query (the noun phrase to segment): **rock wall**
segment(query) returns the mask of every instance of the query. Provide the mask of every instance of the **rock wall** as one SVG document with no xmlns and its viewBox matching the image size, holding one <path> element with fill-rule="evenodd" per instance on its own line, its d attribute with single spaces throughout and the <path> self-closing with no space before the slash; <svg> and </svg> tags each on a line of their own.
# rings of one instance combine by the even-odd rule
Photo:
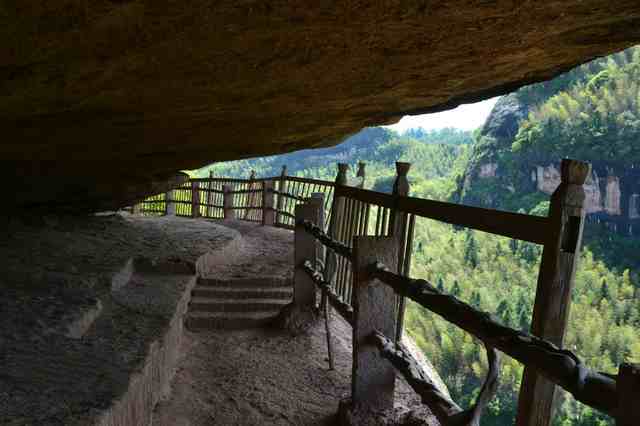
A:
<svg viewBox="0 0 640 426">
<path fill-rule="evenodd" d="M 617 176 L 612 168 L 601 164 L 594 167 L 584 186 L 585 194 L 585 209 L 589 220 L 612 223 L 617 231 L 624 233 L 632 233 L 640 231 L 640 173 L 633 169 L 622 170 Z M 561 183 L 559 165 L 555 164 L 538 165 L 532 166 L 531 180 L 536 190 L 550 196 Z M 477 167 L 476 179 L 483 179 L 498 176 L 500 172 L 496 163 L 484 163 Z M 526 192 L 526 188 L 517 188 L 516 191 Z M 511 187 L 505 187 L 508 191 Z"/>
<path fill-rule="evenodd" d="M 129 203 L 129 193 L 154 193 L 153 182 L 167 182 L 178 170 L 198 168 L 208 163 L 335 144 L 364 127 L 396 122 L 402 115 L 433 112 L 512 91 L 523 84 L 545 80 L 580 63 L 640 43 L 640 3 L 636 0 L 542 0 L 533 2 L 452 0 L 445 2 L 414 0 L 398 2 L 263 2 L 226 0 L 177 2 L 136 0 L 120 1 L 33 0 L 3 2 L 0 6 L 0 181 L 13 189 L 4 194 L 4 204 L 33 208 L 102 209 Z"/>
</svg>

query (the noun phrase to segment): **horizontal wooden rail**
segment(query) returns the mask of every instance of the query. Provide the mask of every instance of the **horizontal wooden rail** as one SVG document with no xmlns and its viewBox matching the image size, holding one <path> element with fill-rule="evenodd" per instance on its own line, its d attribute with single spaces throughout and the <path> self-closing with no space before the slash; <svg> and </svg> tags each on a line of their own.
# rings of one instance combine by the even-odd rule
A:
<svg viewBox="0 0 640 426">
<path fill-rule="evenodd" d="M 336 189 L 336 197 L 342 196 L 404 212 L 447 223 L 520 240 L 541 244 L 547 243 L 549 234 L 549 219 L 544 217 L 474 207 L 412 197 L 396 197 L 392 195 L 353 187 L 341 186 Z"/>
<path fill-rule="evenodd" d="M 276 190 L 273 190 L 273 193 L 281 196 L 296 200 L 302 202 L 306 201 L 306 199 L 307 198 L 294 195 Z"/>
<path fill-rule="evenodd" d="M 353 324 L 353 314 L 354 316 L 353 308 L 339 297 L 332 289 L 330 283 L 325 281 L 322 273 L 314 268 L 311 262 L 307 260 L 303 265 L 304 269 L 313 281 L 327 296 L 330 303 L 336 310 L 349 324 Z"/>
<path fill-rule="evenodd" d="M 290 218 L 295 219 L 295 215 L 288 213 L 288 212 L 275 209 L 279 215 L 282 215 Z"/>
<path fill-rule="evenodd" d="M 604 374 L 595 372 L 587 368 L 576 355 L 569 351 L 561 349 L 544 340 L 523 332 L 504 326 L 492 320 L 489 314 L 477 310 L 452 296 L 443 294 L 427 281 L 405 278 L 388 270 L 379 263 L 371 266 L 371 274 L 394 289 L 397 293 L 408 297 L 417 303 L 442 317 L 447 321 L 455 325 L 527 366 L 532 368 L 552 382 L 568 391 L 579 401 L 615 417 L 618 406 L 618 396 L 616 392 L 616 379 Z"/>
<path fill-rule="evenodd" d="M 229 191 L 228 194 L 244 194 L 257 193 L 261 193 L 262 191 L 262 189 L 249 189 L 247 190 L 239 190 Z"/>
<path fill-rule="evenodd" d="M 484 384 L 475 404 L 470 409 L 464 410 L 457 405 L 448 395 L 442 393 L 413 357 L 401 343 L 397 344 L 379 332 L 375 332 L 369 339 L 378 347 L 382 356 L 390 362 L 405 378 L 407 382 L 421 398 L 422 402 L 426 405 L 437 418 L 440 424 L 465 426 L 470 425 L 479 425 L 481 415 L 489 402 L 495 395 L 497 390 L 500 359 L 498 352 L 490 346 L 486 346 L 489 363 L 489 370 Z"/>
<path fill-rule="evenodd" d="M 168 203 L 177 204 L 192 205 L 192 201 L 178 200 L 155 200 L 151 201 L 145 200 L 146 201 L 141 201 L 140 204 Z M 216 208 L 223 208 L 223 206 L 222 205 L 202 203 L 199 203 L 198 206 Z M 151 210 L 145 209 L 145 211 L 149 211 Z"/>
<path fill-rule="evenodd" d="M 226 209 L 233 210 L 262 210 L 262 207 L 260 206 L 244 206 L 242 207 L 229 207 Z"/>
<path fill-rule="evenodd" d="M 310 178 L 291 176 L 286 176 L 285 180 L 289 181 L 307 183 L 332 187 L 335 186 L 335 183 L 331 181 L 328 181 Z M 272 178 L 275 179 L 282 179 L 279 177 L 277 178 Z"/>
<path fill-rule="evenodd" d="M 352 260 L 354 256 L 350 247 L 340 242 L 333 239 L 328 235 L 320 228 L 313 223 L 309 221 L 303 221 L 302 225 L 306 232 L 312 235 L 320 242 L 325 246 L 329 248 L 339 255 L 347 259 Z"/>
<path fill-rule="evenodd" d="M 188 181 L 191 182 L 220 182 L 227 183 L 225 182 L 238 183 L 247 183 L 258 182 L 263 179 L 257 179 L 253 180 L 240 178 L 212 178 L 206 177 L 208 178 L 192 178 Z"/>
</svg>

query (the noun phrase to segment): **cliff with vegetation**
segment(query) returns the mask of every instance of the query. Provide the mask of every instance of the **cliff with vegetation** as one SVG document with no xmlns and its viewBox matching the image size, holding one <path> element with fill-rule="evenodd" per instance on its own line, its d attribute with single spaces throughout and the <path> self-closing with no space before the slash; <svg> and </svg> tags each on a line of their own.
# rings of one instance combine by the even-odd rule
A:
<svg viewBox="0 0 640 426">
<path fill-rule="evenodd" d="M 640 48 L 631 48 L 621 53 L 586 64 L 552 81 L 526 87 L 499 100 L 486 123 L 478 135 L 470 161 L 463 176 L 459 179 L 456 200 L 468 204 L 506 209 L 545 212 L 544 202 L 559 184 L 559 161 L 565 157 L 589 161 L 594 167 L 586 185 L 588 221 L 592 223 L 604 223 L 608 229 L 624 235 L 636 235 L 640 234 L 640 108 Z"/>
</svg>

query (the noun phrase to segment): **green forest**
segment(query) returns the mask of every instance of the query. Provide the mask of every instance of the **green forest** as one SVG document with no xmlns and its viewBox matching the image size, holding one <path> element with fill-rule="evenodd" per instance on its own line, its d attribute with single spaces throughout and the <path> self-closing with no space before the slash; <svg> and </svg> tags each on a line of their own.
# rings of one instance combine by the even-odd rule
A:
<svg viewBox="0 0 640 426">
<path fill-rule="evenodd" d="M 548 151 L 585 160 L 600 156 L 621 166 L 632 167 L 640 153 L 640 49 L 636 48 L 580 67 L 553 81 L 523 88 L 516 93 L 530 105 L 528 117 L 521 123 L 511 146 L 502 153 L 501 161 L 522 164 L 522 156 Z M 490 141 L 484 140 L 481 131 L 465 132 L 453 129 L 430 131 L 416 129 L 400 134 L 384 128 L 368 128 L 336 147 L 212 165 L 194 173 L 203 175 L 246 177 L 252 168 L 260 176 L 278 175 L 283 164 L 287 165 L 290 174 L 333 180 L 337 161 L 351 163 L 353 175 L 357 161 L 367 162 L 366 187 L 388 193 L 393 182 L 395 161 L 411 162 L 411 196 L 447 201 L 455 200 L 465 171 L 480 155 Z M 428 280 L 439 288 L 491 314 L 504 324 L 524 330 L 529 329 L 541 251 L 539 246 L 419 218 L 416 224 L 411 276 Z M 585 239 L 577 271 L 565 347 L 576 352 L 590 368 L 614 374 L 623 361 L 640 362 L 640 307 L 637 257 L 626 254 L 640 252 L 640 240 L 593 228 Z M 470 336 L 417 305 L 409 304 L 405 327 L 437 369 L 455 401 L 466 407 L 474 401 L 486 372 L 486 359 L 481 345 Z M 522 370 L 520 364 L 505 356 L 501 372 L 499 390 L 483 419 L 482 425 L 513 425 Z M 577 402 L 561 391 L 554 425 L 610 425 L 613 420 Z M 504 202 L 496 207 L 541 215 L 547 215 L 548 195 L 528 191 L 516 197 L 495 198 Z M 508 193 L 505 189 L 495 186 L 490 191 Z"/>
</svg>

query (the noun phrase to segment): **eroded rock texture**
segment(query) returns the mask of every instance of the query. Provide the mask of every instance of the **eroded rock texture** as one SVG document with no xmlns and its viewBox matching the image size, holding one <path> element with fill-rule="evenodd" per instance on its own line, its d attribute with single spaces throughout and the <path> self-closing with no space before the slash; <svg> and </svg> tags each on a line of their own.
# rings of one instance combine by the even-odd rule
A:
<svg viewBox="0 0 640 426">
<path fill-rule="evenodd" d="M 125 203 L 120 194 L 134 181 L 163 181 L 180 169 L 198 167 L 210 162 L 332 144 L 367 125 L 388 123 L 407 113 L 433 111 L 512 90 L 522 84 L 547 78 L 594 57 L 622 49 L 640 41 L 640 4 L 637 0 L 447 1 L 295 1 L 41 0 L 11 0 L 0 2 L 0 157 L 3 182 L 16 189 L 8 201 L 22 205 L 104 206 Z"/>
</svg>

